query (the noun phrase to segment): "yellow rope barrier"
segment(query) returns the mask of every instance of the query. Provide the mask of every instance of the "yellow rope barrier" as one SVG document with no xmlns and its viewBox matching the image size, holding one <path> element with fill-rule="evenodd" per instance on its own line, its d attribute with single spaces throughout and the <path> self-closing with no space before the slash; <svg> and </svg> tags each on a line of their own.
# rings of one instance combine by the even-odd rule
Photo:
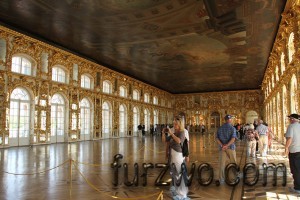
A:
<svg viewBox="0 0 300 200">
<path fill-rule="evenodd" d="M 116 199 L 129 200 L 133 200 L 144 199 L 152 197 L 157 195 L 161 195 L 162 193 L 163 192 L 152 194 L 147 196 L 127 198 L 123 197 L 119 197 L 106 194 L 102 192 L 86 178 L 75 163 L 73 163 L 73 164 L 75 168 L 79 173 L 88 185 L 93 189 L 100 193 L 105 195 L 106 196 Z"/>
<path fill-rule="evenodd" d="M 4 173 L 14 175 L 32 175 L 41 174 L 57 168 L 62 166 L 68 162 L 70 161 L 68 160 L 65 161 L 61 164 L 52 168 L 42 171 L 34 173 L 27 173 L 21 174 L 23 173 L 14 173 L 5 171 L 1 171 Z"/>
<path fill-rule="evenodd" d="M 157 199 L 158 200 L 163 200 L 163 191 L 161 191 Z"/>
<path fill-rule="evenodd" d="M 165 150 L 161 151 L 157 151 L 152 149 L 148 147 L 146 147 L 147 149 L 153 152 L 158 154 L 163 153 L 165 153 Z"/>
<path fill-rule="evenodd" d="M 66 164 L 67 163 L 69 163 L 69 167 L 70 183 L 69 191 L 70 199 L 72 199 L 72 175 L 73 171 L 72 170 L 72 166 L 76 167 L 75 168 L 79 173 L 88 185 L 95 190 L 100 193 L 111 198 L 117 199 L 128 200 L 132 200 L 145 199 L 156 196 L 158 195 L 158 196 L 157 200 L 162 200 L 163 198 L 163 191 L 149 195 L 145 196 L 135 197 L 126 197 L 128 198 L 123 197 L 119 197 L 111 195 L 106 194 L 102 192 L 91 183 L 83 174 L 79 169 L 77 164 L 82 164 L 92 166 L 101 166 L 101 165 L 85 163 L 77 162 L 71 159 L 65 161 L 61 164 L 52 168 L 42 171 L 34 173 L 22 173 L 24 174 L 19 173 L 15 173 L 4 171 L 1 172 L 13 175 L 32 175 L 41 174 L 57 168 L 62 166 Z"/>
<path fill-rule="evenodd" d="M 98 164 L 94 164 L 83 162 L 81 162 L 73 160 L 75 162 L 79 164 L 90 166 L 95 167 L 105 166 L 109 166 L 112 164 L 110 163 Z M 144 148 L 145 148 L 144 144 L 138 151 L 140 151 Z M 128 157 L 129 158 L 132 156 Z"/>
</svg>

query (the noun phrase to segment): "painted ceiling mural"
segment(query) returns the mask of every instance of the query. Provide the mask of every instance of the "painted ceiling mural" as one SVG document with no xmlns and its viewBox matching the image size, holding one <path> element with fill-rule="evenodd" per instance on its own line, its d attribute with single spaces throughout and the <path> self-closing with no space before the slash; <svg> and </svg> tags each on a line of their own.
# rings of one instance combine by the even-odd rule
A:
<svg viewBox="0 0 300 200">
<path fill-rule="evenodd" d="M 112 69 L 174 94 L 184 93 L 256 89 L 260 87 L 283 9 L 285 5 L 286 0 L 141 0 L 49 0 L 1 0 L 0 5 L 0 24 L 35 37 L 50 43 Z"/>
</svg>

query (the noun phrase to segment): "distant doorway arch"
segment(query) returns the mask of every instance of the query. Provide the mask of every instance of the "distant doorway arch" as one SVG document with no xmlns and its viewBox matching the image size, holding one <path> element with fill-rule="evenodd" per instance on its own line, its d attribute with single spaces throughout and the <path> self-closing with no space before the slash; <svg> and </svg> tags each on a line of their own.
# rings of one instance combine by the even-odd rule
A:
<svg viewBox="0 0 300 200">
<path fill-rule="evenodd" d="M 220 127 L 220 113 L 218 112 L 213 112 L 210 117 L 210 128 L 212 129 L 216 129 Z"/>
<path fill-rule="evenodd" d="M 246 115 L 246 123 L 250 124 L 251 122 L 253 124 L 256 119 L 257 121 L 258 117 L 258 113 L 255 111 L 251 110 L 247 112 Z"/>
</svg>

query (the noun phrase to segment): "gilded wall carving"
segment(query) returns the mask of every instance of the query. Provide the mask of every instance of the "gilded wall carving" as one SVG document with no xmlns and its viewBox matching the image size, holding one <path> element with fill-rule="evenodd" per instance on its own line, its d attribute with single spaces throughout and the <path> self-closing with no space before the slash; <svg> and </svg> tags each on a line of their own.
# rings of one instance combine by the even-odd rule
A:
<svg viewBox="0 0 300 200">
<path fill-rule="evenodd" d="M 284 11 L 275 42 L 271 54 L 265 75 L 262 84 L 262 91 L 265 97 L 263 105 L 264 109 L 264 114 L 267 119 L 269 119 L 272 128 L 275 132 L 276 138 L 283 143 L 285 141 L 284 134 L 288 125 L 288 121 L 286 119 L 287 115 L 291 113 L 299 113 L 299 104 L 300 106 L 299 97 L 299 70 L 300 72 L 299 63 L 299 43 L 300 45 L 299 36 L 299 23 L 300 19 L 299 0 L 289 1 Z M 276 77 L 279 72 L 279 80 L 271 78 Z M 291 34 L 295 34 L 291 41 Z M 281 56 L 282 54 L 284 58 L 282 63 Z M 292 46 L 294 46 L 294 52 L 292 47 Z M 278 68 L 278 71 L 275 69 Z"/>
<path fill-rule="evenodd" d="M 31 143 L 49 143 L 49 139 L 51 130 L 51 97 L 57 93 L 63 95 L 66 101 L 68 111 L 66 137 L 65 141 L 80 140 L 80 111 L 79 106 L 80 102 L 83 98 L 87 98 L 92 104 L 93 121 L 92 126 L 92 139 L 98 139 L 105 138 L 102 129 L 102 108 L 103 102 L 109 102 L 112 110 L 112 129 L 109 137 L 119 137 L 119 105 L 123 104 L 127 109 L 127 127 L 126 136 L 136 135 L 133 131 L 133 115 L 132 111 L 133 107 L 137 107 L 139 111 L 140 124 L 145 124 L 144 111 L 146 108 L 150 113 L 150 124 L 154 123 L 153 114 L 155 109 L 158 113 L 158 119 L 163 123 L 172 123 L 173 115 L 181 112 L 185 114 L 187 123 L 204 123 L 210 128 L 210 118 L 212 113 L 220 113 L 220 124 L 224 115 L 228 113 L 235 115 L 237 123 L 245 123 L 246 117 L 248 111 L 254 111 L 261 117 L 262 99 L 261 92 L 256 90 L 246 91 L 205 93 L 195 94 L 173 95 L 144 83 L 81 58 L 64 51 L 28 37 L 1 27 L 0 28 L 0 38 L 5 40 L 7 45 L 6 62 L 3 62 L 5 68 L 0 70 L 0 86 L 5 89 L 0 91 L 0 97 L 6 100 L 1 102 L 2 108 L 0 118 L 2 121 L 0 129 L 5 131 L 2 132 L 2 139 L 8 137 L 8 129 L 6 121 L 7 117 L 7 113 L 5 109 L 9 108 L 9 95 L 17 86 L 24 87 L 32 92 L 32 99 L 37 100 L 33 105 L 35 113 L 34 131 L 32 133 Z M 11 59 L 14 54 L 24 54 L 30 56 L 36 63 L 36 76 L 28 76 L 11 72 Z M 52 67 L 56 65 L 62 66 L 66 69 L 69 79 L 69 83 L 60 83 L 52 81 Z M 82 74 L 89 74 L 94 82 L 94 88 L 90 89 L 84 89 L 80 87 L 80 80 Z M 102 93 L 102 82 L 107 79 L 111 82 L 113 90 L 112 94 Z M 119 87 L 122 85 L 126 87 L 128 94 L 127 98 L 119 97 Z M 132 100 L 132 90 L 138 90 L 140 94 L 140 101 Z M 150 99 L 150 103 L 144 103 L 144 93 L 149 94 Z M 153 105 L 153 98 L 155 95 L 158 99 L 158 105 Z M 198 116 L 201 121 L 194 121 Z M 78 65 L 78 73 L 77 68 L 74 64 Z M 294 70 L 290 70 L 292 74 Z M 2 91 L 7 90 L 7 93 Z"/>
</svg>

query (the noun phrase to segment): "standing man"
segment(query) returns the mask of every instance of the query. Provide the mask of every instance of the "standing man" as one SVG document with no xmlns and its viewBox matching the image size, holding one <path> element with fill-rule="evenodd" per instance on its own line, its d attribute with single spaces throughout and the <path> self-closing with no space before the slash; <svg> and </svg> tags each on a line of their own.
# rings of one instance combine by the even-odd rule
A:
<svg viewBox="0 0 300 200">
<path fill-rule="evenodd" d="M 299 120 L 300 116 L 297 114 L 292 114 L 288 116 L 288 117 L 290 121 L 290 124 L 287 129 L 286 134 L 286 136 L 285 155 L 288 155 L 290 168 L 294 181 L 294 187 L 288 189 L 292 192 L 299 193 L 300 195 L 300 127 Z"/>
<path fill-rule="evenodd" d="M 267 155 L 268 139 L 267 135 L 268 131 L 268 127 L 263 124 L 263 120 L 259 120 L 258 122 L 258 126 L 256 128 L 256 132 L 257 130 L 259 137 L 259 142 L 258 140 L 260 155 L 261 156 L 263 157 Z"/>
<path fill-rule="evenodd" d="M 225 123 L 218 129 L 216 138 L 217 142 L 219 145 L 219 179 L 216 183 L 217 185 L 222 184 L 225 182 L 225 167 L 227 159 L 229 159 L 231 164 L 232 163 L 236 163 L 236 150 L 235 152 L 236 147 L 234 141 L 235 143 L 236 133 L 236 129 L 232 126 L 231 122 L 233 117 L 230 115 L 226 115 L 224 119 L 225 119 Z"/>
</svg>

